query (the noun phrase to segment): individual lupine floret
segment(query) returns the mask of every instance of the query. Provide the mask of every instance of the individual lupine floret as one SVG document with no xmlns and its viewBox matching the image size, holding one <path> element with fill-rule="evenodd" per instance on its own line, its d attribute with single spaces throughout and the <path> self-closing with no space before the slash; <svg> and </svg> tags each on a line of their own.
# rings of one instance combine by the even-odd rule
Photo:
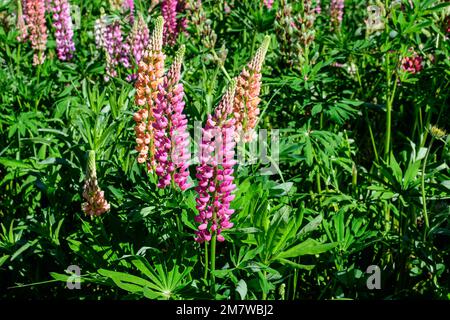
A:
<svg viewBox="0 0 450 320">
<path fill-rule="evenodd" d="M 26 24 L 26 15 L 23 9 L 24 9 L 22 5 L 22 0 L 18 1 L 18 7 L 17 22 L 16 26 L 19 32 L 19 34 L 16 39 L 20 42 L 22 42 L 26 40 L 28 36 L 28 28 Z"/>
<path fill-rule="evenodd" d="M 143 55 L 145 49 L 147 48 L 149 40 L 149 29 L 142 15 L 140 13 L 137 20 L 134 23 L 131 33 L 129 37 L 129 43 L 131 47 L 131 51 L 135 61 L 136 65 L 138 65 Z"/>
<path fill-rule="evenodd" d="M 257 51 L 253 58 L 243 70 L 237 79 L 236 92 L 234 100 L 233 112 L 235 121 L 236 133 L 236 141 L 240 140 L 242 138 L 245 143 L 253 140 L 255 134 L 254 129 L 257 123 L 260 111 L 258 107 L 260 100 L 259 96 L 261 85 L 261 70 L 270 41 L 270 37 L 266 36 L 261 46 Z"/>
<path fill-rule="evenodd" d="M 338 29 L 340 28 L 343 18 L 344 10 L 344 0 L 331 0 L 330 9 L 331 21 L 333 29 L 337 30 Z"/>
<path fill-rule="evenodd" d="M 153 112 L 155 107 L 155 102 L 158 97 L 159 87 L 163 82 L 165 56 L 162 51 L 163 33 L 163 29 L 164 21 L 162 17 L 158 17 L 148 46 L 144 53 L 143 57 L 139 63 L 138 76 L 135 86 L 136 90 L 135 102 L 141 109 L 134 114 L 136 137 L 136 149 L 139 153 L 137 160 L 139 164 L 146 163 L 148 171 L 154 171 L 155 167 L 155 161 L 154 157 L 155 153 L 153 124 L 154 120 Z"/>
<path fill-rule="evenodd" d="M 53 25 L 55 29 L 55 34 L 57 53 L 59 59 L 63 61 L 70 60 L 73 56 L 73 52 L 75 52 L 75 46 L 73 40 L 73 31 L 72 22 L 70 14 L 70 5 L 67 0 L 49 0 L 50 8 L 53 15 Z"/>
<path fill-rule="evenodd" d="M 315 4 L 315 8 L 314 10 L 316 14 L 320 14 L 322 10 L 321 7 L 321 2 L 320 0 L 316 0 Z"/>
<path fill-rule="evenodd" d="M 197 173 L 196 176 L 199 181 L 195 189 L 198 194 L 196 201 L 196 207 L 199 213 L 195 218 L 195 221 L 200 224 L 196 233 L 195 241 L 199 242 L 210 241 L 215 233 L 218 241 L 225 241 L 221 231 L 230 228 L 234 225 L 230 220 L 231 215 L 235 212 L 230 207 L 230 203 L 235 197 L 232 193 L 236 186 L 233 182 L 233 166 L 237 163 L 234 159 L 234 154 L 235 142 L 234 138 L 235 128 L 234 126 L 235 120 L 232 116 L 234 97 L 236 87 L 234 82 L 223 97 L 213 116 L 209 115 L 205 126 L 202 130 L 202 139 L 200 144 L 199 157 L 200 164 L 196 168 Z"/>
<path fill-rule="evenodd" d="M 92 216 L 99 216 L 106 212 L 110 210 L 110 205 L 105 198 L 104 192 L 99 188 L 96 174 L 96 170 L 95 151 L 90 150 L 88 154 L 88 163 L 87 167 L 83 193 L 83 197 L 85 201 L 82 205 L 82 209 L 87 215 Z"/>
<path fill-rule="evenodd" d="M 26 3 L 27 20 L 27 24 L 29 29 L 29 38 L 31 42 L 33 48 L 35 52 L 33 58 L 33 65 L 37 65 L 42 64 L 45 60 L 45 52 L 47 41 L 47 29 L 45 17 L 46 6 L 45 5 L 45 0 L 27 0 Z"/>
<path fill-rule="evenodd" d="M 187 121 L 186 116 L 182 113 L 184 108 L 184 92 L 183 85 L 179 83 L 182 63 L 185 50 L 183 45 L 177 53 L 175 58 L 167 74 L 164 78 L 164 82 L 159 87 L 159 91 L 154 112 L 155 123 L 153 122 L 156 154 L 155 152 L 156 173 L 159 177 L 158 188 L 166 188 L 173 181 L 179 186 L 181 190 L 185 190 L 189 185 L 187 184 L 189 152 L 188 151 L 189 135 L 187 131 Z"/>
</svg>

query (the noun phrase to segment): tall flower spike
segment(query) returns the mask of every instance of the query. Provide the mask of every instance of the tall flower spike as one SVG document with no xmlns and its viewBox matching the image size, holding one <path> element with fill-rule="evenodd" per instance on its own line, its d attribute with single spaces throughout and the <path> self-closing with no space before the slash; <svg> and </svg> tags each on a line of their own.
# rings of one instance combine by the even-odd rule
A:
<svg viewBox="0 0 450 320">
<path fill-rule="evenodd" d="M 169 185 L 172 181 L 178 185 L 182 191 L 189 186 L 186 181 L 189 174 L 187 161 L 189 160 L 188 146 L 189 142 L 188 137 L 186 116 L 182 112 L 184 108 L 184 92 L 183 85 L 179 83 L 182 63 L 186 47 L 182 46 L 178 51 L 174 60 L 167 74 L 164 78 L 164 82 L 160 85 L 154 113 L 155 121 L 153 125 L 154 129 L 155 143 L 156 154 L 155 152 L 156 172 L 159 177 L 158 187 L 163 188 Z"/>
<path fill-rule="evenodd" d="M 137 160 L 140 163 L 146 163 L 149 171 L 155 170 L 155 157 L 154 132 L 153 127 L 155 102 L 158 97 L 158 91 L 163 81 L 165 56 L 162 52 L 163 31 L 164 19 L 159 16 L 156 21 L 154 29 L 147 48 L 144 52 L 143 57 L 139 63 L 138 76 L 135 86 L 136 90 L 135 103 L 142 108 L 134 114 L 136 138 L 136 149 L 139 153 Z"/>
<path fill-rule="evenodd" d="M 344 9 L 344 0 L 331 0 L 330 8 L 331 20 L 332 26 L 335 30 L 340 28 L 343 19 Z"/>
<path fill-rule="evenodd" d="M 88 161 L 85 181 L 83 193 L 83 198 L 87 201 L 82 204 L 82 209 L 87 215 L 92 216 L 98 216 L 110 210 L 110 206 L 104 196 L 104 192 L 99 188 L 96 173 L 95 151 L 90 150 L 88 154 Z"/>
<path fill-rule="evenodd" d="M 58 58 L 63 61 L 69 60 L 73 57 L 73 53 L 75 50 L 75 46 L 73 40 L 73 33 L 72 22 L 70 14 L 70 5 L 68 0 L 49 0 L 50 8 L 53 14 L 53 25 L 55 29 L 55 35 L 57 51 Z"/>
<path fill-rule="evenodd" d="M 164 30 L 164 43 L 173 46 L 176 42 L 179 32 L 185 30 L 187 22 L 185 18 L 178 18 L 177 15 L 182 12 L 186 10 L 186 4 L 184 0 L 162 0 L 161 7 L 161 11 L 165 21 Z"/>
<path fill-rule="evenodd" d="M 117 71 L 116 69 L 120 62 L 126 69 L 130 67 L 129 57 L 129 53 L 130 49 L 129 44 L 123 41 L 122 30 L 119 21 L 116 21 L 112 24 L 107 26 L 106 31 L 105 40 L 106 62 L 106 72 L 105 81 L 108 81 L 110 77 L 117 77 Z"/>
<path fill-rule="evenodd" d="M 149 29 L 141 13 L 138 13 L 138 19 L 134 23 L 131 33 L 129 37 L 129 42 L 136 65 L 138 65 L 143 55 L 144 51 L 148 44 L 149 40 Z"/>
<path fill-rule="evenodd" d="M 45 17 L 46 6 L 45 5 L 45 0 L 26 0 L 27 23 L 29 30 L 29 38 L 31 42 L 32 47 L 35 52 L 33 58 L 33 65 L 37 65 L 42 64 L 45 60 L 45 52 L 47 41 L 47 29 Z"/>
<path fill-rule="evenodd" d="M 196 201 L 196 207 L 199 213 L 194 219 L 199 225 L 195 240 L 198 242 L 210 241 L 212 236 L 216 233 L 218 241 L 225 241 L 221 231 L 230 228 L 234 225 L 230 222 L 230 218 L 234 211 L 230 207 L 230 203 L 234 198 L 233 191 L 236 187 L 233 183 L 233 167 L 236 162 L 234 159 L 234 149 L 235 145 L 234 134 L 234 118 L 230 117 L 232 109 L 236 87 L 234 81 L 224 95 L 213 116 L 209 115 L 205 126 L 202 130 L 202 139 L 200 144 L 199 157 L 200 164 L 196 168 L 197 173 L 196 176 L 199 181 L 195 189 L 198 194 Z"/>
<path fill-rule="evenodd" d="M 17 24 L 16 26 L 19 32 L 19 36 L 18 34 L 17 39 L 20 43 L 21 42 L 25 41 L 28 36 L 28 29 L 25 21 L 26 17 L 26 16 L 23 10 L 22 4 L 22 0 L 18 0 L 18 9 L 17 20 Z"/>
<path fill-rule="evenodd" d="M 242 137 L 243 141 L 248 142 L 253 140 L 255 134 L 254 129 L 257 123 L 260 111 L 258 107 L 260 100 L 259 96 L 261 84 L 261 70 L 270 41 L 270 37 L 266 36 L 261 46 L 257 51 L 254 57 L 242 71 L 237 80 L 236 94 L 233 108 L 236 130 L 236 140 L 238 140 Z"/>
</svg>

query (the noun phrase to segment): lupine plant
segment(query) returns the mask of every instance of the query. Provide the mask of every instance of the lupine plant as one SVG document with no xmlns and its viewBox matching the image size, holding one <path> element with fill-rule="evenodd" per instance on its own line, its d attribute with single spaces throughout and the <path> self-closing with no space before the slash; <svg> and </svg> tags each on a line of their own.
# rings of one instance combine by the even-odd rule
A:
<svg viewBox="0 0 450 320">
<path fill-rule="evenodd" d="M 152 1 L 8 0 L 0 2 L 0 299 L 209 299 L 232 300 L 367 299 L 400 299 L 405 298 L 450 299 L 450 177 L 449 42 L 450 2 L 442 0 L 335 1 L 252 0 L 246 1 L 156 0 Z M 72 281 L 69 266 L 79 266 L 81 290 L 67 290 L 67 281 Z M 368 289 L 370 266 L 381 272 L 380 290 Z"/>
</svg>

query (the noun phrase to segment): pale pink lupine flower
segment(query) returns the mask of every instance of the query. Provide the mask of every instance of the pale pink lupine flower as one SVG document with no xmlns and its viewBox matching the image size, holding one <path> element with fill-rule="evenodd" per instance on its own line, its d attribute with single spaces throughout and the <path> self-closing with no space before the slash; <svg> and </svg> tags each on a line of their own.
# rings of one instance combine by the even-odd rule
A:
<svg viewBox="0 0 450 320">
<path fill-rule="evenodd" d="M 23 9 L 24 9 L 22 5 L 22 1 L 18 1 L 18 9 L 17 20 L 17 24 L 16 26 L 19 32 L 19 36 L 18 34 L 17 39 L 20 43 L 26 40 L 28 36 L 28 28 L 26 24 L 26 15 Z"/>
<path fill-rule="evenodd" d="M 33 65 L 37 65 L 42 64 L 45 60 L 45 52 L 47 41 L 47 29 L 45 17 L 46 8 L 45 4 L 45 0 L 26 0 L 27 23 L 29 31 L 29 38 L 31 42 L 32 47 L 35 52 L 33 58 Z"/>
<path fill-rule="evenodd" d="M 264 0 L 263 2 L 266 7 L 266 8 L 270 10 L 272 8 L 274 0 Z"/>
<path fill-rule="evenodd" d="M 331 0 L 330 8 L 331 20 L 332 25 L 334 29 L 339 29 L 341 25 L 343 19 L 344 9 L 344 0 Z"/>
</svg>

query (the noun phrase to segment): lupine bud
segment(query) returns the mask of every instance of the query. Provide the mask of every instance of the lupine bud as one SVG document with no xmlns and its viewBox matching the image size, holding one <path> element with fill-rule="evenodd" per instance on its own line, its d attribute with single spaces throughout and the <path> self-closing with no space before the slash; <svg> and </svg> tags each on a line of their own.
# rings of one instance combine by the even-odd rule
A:
<svg viewBox="0 0 450 320">
<path fill-rule="evenodd" d="M 58 58 L 63 61 L 71 59 L 75 50 L 75 46 L 73 40 L 73 33 L 72 22 L 70 14 L 70 5 L 67 0 L 49 0 L 50 8 L 53 15 L 53 25 L 55 29 L 55 35 L 57 51 Z"/>
<path fill-rule="evenodd" d="M 84 187 L 83 198 L 87 201 L 82 204 L 82 209 L 87 215 L 92 216 L 99 216 L 104 213 L 110 210 L 110 206 L 104 196 L 104 192 L 99 188 L 96 173 L 95 151 L 90 150 L 88 154 L 88 162 Z"/>
<path fill-rule="evenodd" d="M 260 100 L 259 96 L 261 85 L 261 69 L 270 41 L 270 37 L 266 36 L 263 43 L 256 53 L 254 57 L 242 71 L 237 80 L 236 92 L 233 110 L 236 130 L 236 139 L 239 140 L 239 135 L 243 133 L 243 140 L 246 142 L 252 141 L 254 137 L 254 129 L 258 120 L 259 113 L 260 111 L 258 107 Z"/>
<path fill-rule="evenodd" d="M 405 71 L 410 73 L 413 74 L 417 73 L 421 71 L 423 67 L 423 58 L 420 56 L 411 48 L 410 51 L 412 52 L 411 56 L 405 57 L 402 58 L 401 63 L 401 68 Z"/>
<path fill-rule="evenodd" d="M 139 153 L 137 161 L 140 163 L 146 163 L 149 171 L 154 171 L 155 167 L 155 157 L 154 132 L 153 123 L 155 119 L 153 113 L 160 86 L 163 82 L 165 56 L 162 52 L 163 32 L 164 19 L 158 16 L 155 27 L 146 50 L 145 49 L 143 57 L 139 63 L 138 76 L 135 86 L 136 90 L 135 102 L 141 109 L 134 115 L 137 146 L 136 149 Z"/>
<path fill-rule="evenodd" d="M 234 225 L 230 222 L 230 218 L 234 211 L 230 208 L 230 204 L 234 197 L 231 192 L 237 187 L 233 183 L 233 166 L 237 163 L 234 159 L 234 149 L 235 145 L 234 134 L 235 129 L 234 124 L 235 120 L 232 116 L 234 97 L 236 90 L 235 81 L 230 87 L 224 95 L 216 110 L 214 116 L 209 115 L 205 126 L 202 130 L 202 138 L 199 152 L 199 159 L 200 163 L 196 169 L 197 173 L 196 176 L 199 180 L 198 185 L 195 189 L 198 194 L 196 201 L 196 207 L 199 213 L 194 219 L 199 225 L 195 240 L 198 242 L 210 241 L 212 236 L 216 233 L 218 241 L 225 241 L 221 231 L 230 228 Z"/>
<path fill-rule="evenodd" d="M 29 38 L 31 42 L 32 47 L 35 52 L 33 58 L 33 65 L 37 65 L 42 64 L 45 60 L 45 52 L 47 41 L 47 30 L 45 18 L 45 13 L 46 9 L 45 4 L 45 0 L 27 0 L 26 3 L 27 20 L 27 24 L 29 29 Z"/>
</svg>

